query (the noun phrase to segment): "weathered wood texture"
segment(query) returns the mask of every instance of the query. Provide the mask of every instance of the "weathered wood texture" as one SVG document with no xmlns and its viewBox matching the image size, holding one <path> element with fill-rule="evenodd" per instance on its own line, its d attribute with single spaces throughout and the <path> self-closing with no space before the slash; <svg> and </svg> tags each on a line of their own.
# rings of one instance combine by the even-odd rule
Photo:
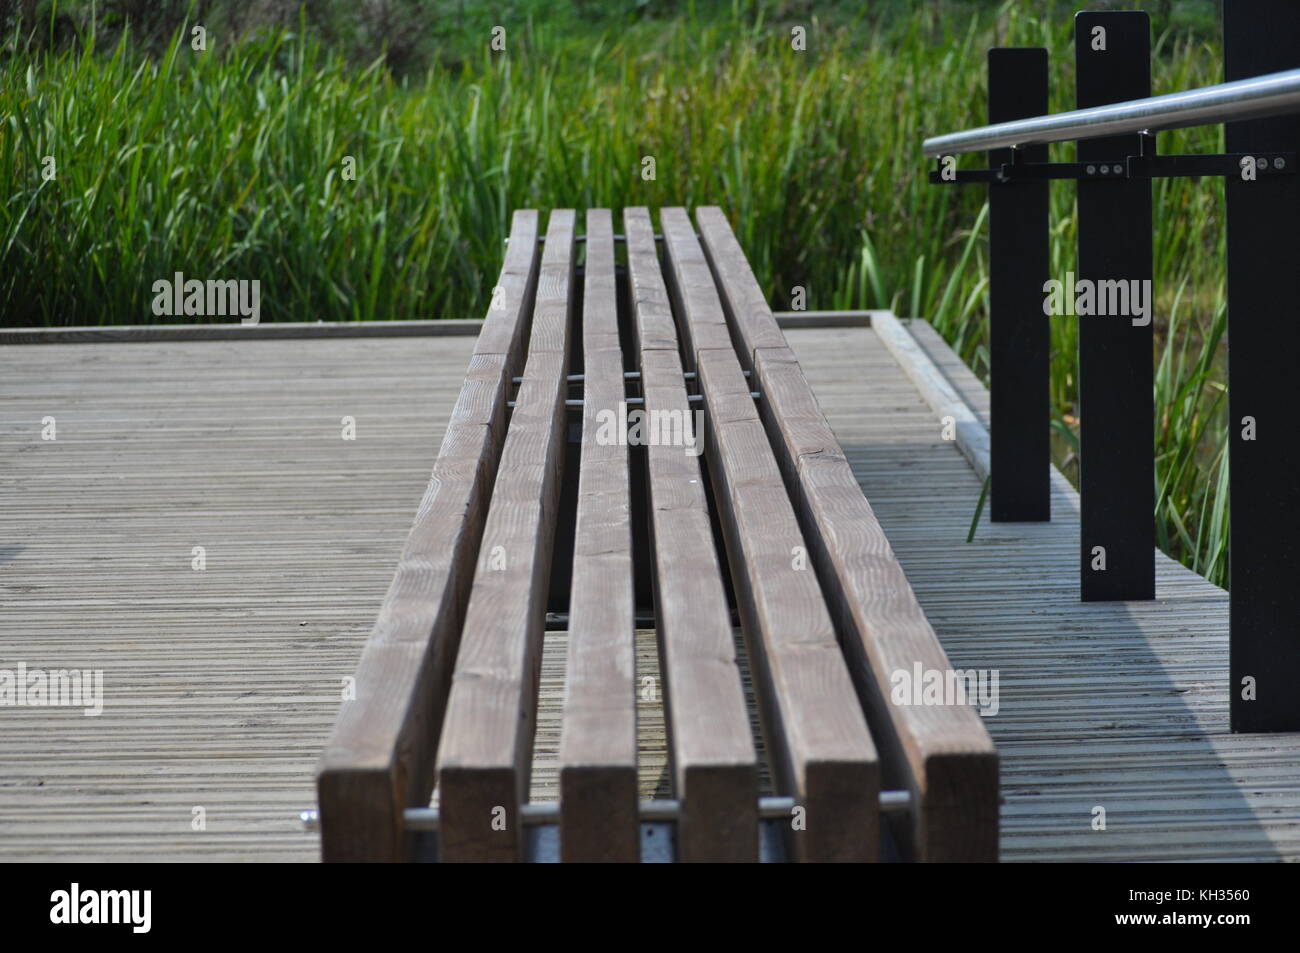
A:
<svg viewBox="0 0 1300 953">
<path fill-rule="evenodd" d="M 0 348 L 0 434 L 6 463 L 0 478 L 0 626 L 6 666 L 103 669 L 105 712 L 95 719 L 61 708 L 6 708 L 0 742 L 0 857 L 9 860 L 316 860 L 320 838 L 299 828 L 296 813 L 313 802 L 312 767 L 385 594 L 471 354 L 472 339 L 264 341 Z M 1300 736 L 1231 735 L 1227 729 L 1227 594 L 1159 556 L 1157 601 L 1151 604 L 1078 603 L 1076 497 L 1057 474 L 1051 524 L 980 524 L 973 544 L 964 542 L 981 485 L 907 375 L 872 329 L 789 330 L 786 337 L 953 665 L 1000 672 L 1000 711 L 984 721 L 1000 748 L 1003 798 L 1001 852 L 1003 860 L 1300 860 Z M 662 706 L 639 698 L 641 797 L 669 795 L 661 737 L 652 733 Z M 971 374 L 923 324 L 907 327 L 955 391 L 982 416 L 988 399 Z M 565 638 L 558 632 L 550 693 L 557 720 L 564 679 Z M 658 675 L 652 636 L 641 633 L 637 675 Z M 340 440 L 340 417 L 356 417 L 357 441 Z M 58 440 L 40 440 L 40 420 L 56 416 Z M 206 546 L 206 571 L 191 569 L 194 545 Z M 1107 831 L 1091 828 L 1096 806 L 1107 808 Z M 553 772 L 534 796 L 558 796 Z M 195 806 L 206 808 L 206 830 L 194 830 Z"/>
<path fill-rule="evenodd" d="M 482 539 L 452 683 L 437 764 L 443 822 L 440 841 L 443 860 L 507 861 L 522 859 L 525 844 L 517 811 L 527 796 L 536 709 L 541 647 L 564 456 L 566 379 L 574 276 L 574 211 L 552 211 L 541 263 L 523 378 L 510 419 Z M 480 343 L 493 329 L 485 327 Z"/>
<path fill-rule="evenodd" d="M 701 236 L 732 326 L 754 373 L 750 383 L 762 394 L 760 409 L 836 617 L 859 693 L 873 718 L 874 737 L 886 756 L 886 785 L 910 788 L 918 804 L 909 829 L 900 833 L 905 855 L 921 860 L 984 861 L 997 859 L 998 756 L 978 714 L 966 704 L 934 706 L 912 697 L 900 704 L 893 696 L 894 680 L 898 672 L 950 672 L 952 667 L 924 614 L 795 357 L 785 341 L 722 210 L 710 207 L 697 210 Z"/>
<path fill-rule="evenodd" d="M 411 844 L 403 829 L 402 809 L 426 803 L 433 785 L 432 752 L 436 751 L 476 555 L 501 450 L 510 382 L 520 360 L 527 306 L 537 279 L 537 213 L 523 210 L 514 216 L 512 236 L 490 312 L 478 337 L 461 392 L 395 574 L 356 672 L 356 697 L 342 703 L 333 735 L 320 760 L 318 787 L 325 861 L 400 860 L 409 855 Z"/>
<path fill-rule="evenodd" d="M 791 855 L 802 860 L 876 860 L 879 855 L 879 763 L 790 498 L 737 356 L 709 267 L 684 208 L 668 208 L 661 212 L 666 268 L 688 351 L 697 372 L 706 410 L 708 462 L 746 641 L 758 678 L 765 734 L 786 791 L 799 799 L 806 812 L 806 827 L 790 832 Z M 785 341 L 774 325 L 756 330 L 755 341 L 779 348 Z"/>
<path fill-rule="evenodd" d="M 586 252 L 582 334 L 584 376 L 581 450 L 568 632 L 567 686 L 560 749 L 561 857 L 567 861 L 639 861 L 635 624 L 629 459 L 622 432 L 627 402 L 618 322 L 612 218 L 609 210 L 597 209 L 586 212 Z"/>
<path fill-rule="evenodd" d="M 103 671 L 103 714 L 85 718 L 80 708 L 0 707 L 0 861 L 315 861 L 321 857 L 320 835 L 303 831 L 297 812 L 315 804 L 314 768 L 394 572 L 474 346 L 473 337 L 416 339 L 206 342 L 0 348 L 0 668 L 95 669 Z M 45 416 L 55 418 L 55 440 L 41 439 Z M 355 440 L 342 440 L 345 415 L 355 419 Z M 195 569 L 195 546 L 203 546 L 203 570 Z"/>
<path fill-rule="evenodd" d="M 678 858 L 685 861 L 752 861 L 758 857 L 758 779 L 755 748 L 737 664 L 732 623 L 709 515 L 699 451 L 704 435 L 688 402 L 677 335 L 647 209 L 635 208 L 624 211 L 629 270 L 646 418 L 662 421 L 656 432 L 681 435 L 682 440 L 655 439 L 645 448 L 654 570 L 655 605 L 674 779 L 684 809 L 677 840 Z"/>
<path fill-rule="evenodd" d="M 0 328 L 0 346 L 14 345 L 83 343 L 131 343 L 177 341 L 260 340 L 377 337 L 477 336 L 485 321 L 478 318 L 445 318 L 430 320 L 420 319 L 385 321 L 325 322 L 281 322 L 251 325 L 220 323 L 197 325 L 164 324 L 129 326 L 118 325 L 36 328 Z M 818 327 L 858 327 L 870 324 L 871 311 L 801 311 L 775 313 L 781 328 L 795 329 Z"/>
<path fill-rule="evenodd" d="M 912 586 L 954 666 L 999 671 L 999 711 L 984 720 L 999 750 L 1002 794 L 1000 855 L 1006 861 L 1300 860 L 1300 735 L 1232 735 L 1227 722 L 1227 593 L 1158 553 L 1156 602 L 1080 603 L 1077 570 L 1078 535 L 1077 496 L 1058 472 L 1053 478 L 1052 523 L 994 524 L 984 515 L 972 544 L 964 543 L 982 483 L 950 441 L 942 441 L 935 414 L 873 329 L 798 332 L 789 339 Z M 954 389 L 982 414 L 988 393 L 936 336 L 919 329 L 916 335 Z M 1106 809 L 1106 830 L 1093 829 L 1096 806 Z"/>
<path fill-rule="evenodd" d="M 951 427 L 955 444 L 981 479 L 987 478 L 991 471 L 991 439 L 986 420 L 981 422 L 971 408 L 957 393 L 943 374 L 936 371 L 932 363 L 921 358 L 925 351 L 894 315 L 886 313 L 878 316 L 873 325 L 879 339 L 886 347 L 922 397 L 933 409 L 941 432 Z"/>
<path fill-rule="evenodd" d="M 484 322 L 478 319 L 447 319 L 439 320 L 324 322 L 281 322 L 261 324 L 219 323 L 196 325 L 163 324 L 147 325 L 107 325 L 94 327 L 0 328 L 0 346 L 15 345 L 83 343 L 146 343 L 188 341 L 260 341 L 292 339 L 453 336 L 477 336 Z"/>
</svg>

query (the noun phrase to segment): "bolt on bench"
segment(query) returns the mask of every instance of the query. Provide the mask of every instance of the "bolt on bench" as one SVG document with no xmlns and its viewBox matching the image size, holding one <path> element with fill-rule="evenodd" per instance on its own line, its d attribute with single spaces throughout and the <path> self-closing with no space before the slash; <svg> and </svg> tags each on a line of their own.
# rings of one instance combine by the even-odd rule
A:
<svg viewBox="0 0 1300 953">
<path fill-rule="evenodd" d="M 662 261 L 648 209 L 631 208 L 617 237 L 608 209 L 585 212 L 585 266 L 578 270 L 574 210 L 553 211 L 543 240 L 536 210 L 516 211 L 501 275 L 415 522 L 355 675 L 356 698 L 343 703 L 317 777 L 324 860 L 514 861 L 543 859 L 550 842 L 564 861 L 638 861 L 654 850 L 678 861 L 996 860 L 998 839 L 997 754 L 974 708 L 890 703 L 894 672 L 952 671 L 720 209 L 698 208 L 699 235 L 681 207 L 661 210 Z M 548 609 L 566 609 L 567 658 L 559 754 L 559 803 L 528 802 Z M 636 632 L 652 626 L 657 644 L 673 798 L 639 801 Z M 749 659 L 761 726 L 755 738 L 737 656 Z M 760 750 L 768 757 L 775 796 L 760 797 Z M 570 410 L 581 437 L 569 451 Z M 626 265 L 617 262 L 616 237 L 625 241 Z"/>
</svg>

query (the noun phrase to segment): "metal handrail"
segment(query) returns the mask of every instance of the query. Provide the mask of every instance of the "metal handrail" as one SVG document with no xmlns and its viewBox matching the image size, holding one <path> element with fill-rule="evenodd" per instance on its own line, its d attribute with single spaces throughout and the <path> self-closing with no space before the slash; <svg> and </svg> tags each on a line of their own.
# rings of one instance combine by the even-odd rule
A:
<svg viewBox="0 0 1300 953">
<path fill-rule="evenodd" d="M 1300 112 L 1300 68 L 1181 92 L 995 124 L 926 139 L 923 144 L 924 155 L 932 157 L 1046 143 L 1086 139 L 1137 132 L 1149 132 Z"/>
</svg>

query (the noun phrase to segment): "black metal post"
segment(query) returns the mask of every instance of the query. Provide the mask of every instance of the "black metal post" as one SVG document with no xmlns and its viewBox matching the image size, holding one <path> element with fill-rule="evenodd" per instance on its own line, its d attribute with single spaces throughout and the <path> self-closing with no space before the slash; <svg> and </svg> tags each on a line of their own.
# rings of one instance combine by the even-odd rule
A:
<svg viewBox="0 0 1300 953">
<path fill-rule="evenodd" d="M 1077 158 L 1082 164 L 1110 162 L 1115 179 L 1086 177 L 1078 181 L 1078 304 L 1095 312 L 1078 316 L 1081 439 L 1081 598 L 1085 601 L 1153 599 L 1155 594 L 1153 342 L 1151 181 L 1124 178 L 1114 160 L 1141 153 L 1141 135 L 1133 134 L 1079 141 Z M 1133 12 L 1080 12 L 1076 17 L 1077 106 L 1083 108 L 1150 96 L 1150 29 L 1147 13 Z M 1144 295 L 1146 315 L 1135 313 Z M 1062 275 L 1065 298 L 1072 289 Z M 1082 298 L 1090 286 L 1091 303 Z"/>
<path fill-rule="evenodd" d="M 994 522 L 1050 521 L 1050 323 L 1043 310 L 1043 286 L 1049 273 L 1048 180 L 988 183 L 990 254 L 991 476 L 990 516 Z M 1048 62 L 1045 48 L 992 48 L 988 54 L 988 121 L 994 124 L 1048 113 Z M 1044 145 L 1019 149 L 1014 161 L 1046 162 L 1049 148 Z M 989 151 L 989 168 L 1013 161 L 1012 149 Z"/>
<path fill-rule="evenodd" d="M 1233 731 L 1300 731 L 1300 498 L 1300 449 L 1292 404 L 1300 342 L 1300 243 L 1296 242 L 1300 213 L 1300 181 L 1293 175 L 1246 177 L 1238 174 L 1226 180 L 1229 353 L 1229 443 L 1231 478 L 1230 712 Z M 1300 66 L 1300 5 L 1292 0 L 1227 0 L 1224 5 L 1225 80 L 1233 80 Z M 1287 116 L 1226 123 L 1226 151 L 1253 154 L 1300 149 L 1300 116 Z"/>
</svg>

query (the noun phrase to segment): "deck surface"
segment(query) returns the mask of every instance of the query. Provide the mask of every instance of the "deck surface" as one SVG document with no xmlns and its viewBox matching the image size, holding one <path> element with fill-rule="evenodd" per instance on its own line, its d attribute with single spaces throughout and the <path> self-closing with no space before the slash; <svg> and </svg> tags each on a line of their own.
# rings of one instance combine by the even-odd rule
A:
<svg viewBox="0 0 1300 953">
<path fill-rule="evenodd" d="M 104 669 L 104 713 L 88 718 L 78 709 L 0 707 L 0 859 L 315 860 L 318 835 L 302 832 L 295 813 L 314 804 L 313 768 L 396 563 L 472 347 L 472 337 L 68 344 L 0 348 L 0 667 Z M 981 524 L 973 544 L 964 543 L 981 484 L 954 444 L 940 440 L 940 422 L 870 328 L 836 328 L 786 331 L 924 607 L 956 667 L 998 670 L 1000 712 L 986 721 L 1002 757 L 1002 852 L 1005 860 L 1297 859 L 1300 855 L 1300 735 L 1233 736 L 1227 730 L 1227 598 L 1224 592 L 1161 556 L 1156 603 L 1079 603 L 1077 504 L 1063 479 L 1055 481 L 1052 524 Z M 554 750 L 563 691 L 563 637 L 546 634 L 533 798 L 554 798 Z M 661 712 L 642 702 L 642 797 L 667 794 Z M 987 395 L 922 329 L 916 333 L 978 413 L 987 413 Z M 642 634 L 637 676 L 656 672 L 652 638 Z M 56 417 L 57 440 L 40 439 L 45 416 Z M 356 441 L 340 438 L 345 415 L 356 418 Z M 205 546 L 206 570 L 192 569 L 193 546 Z M 1106 831 L 1092 830 L 1096 806 L 1106 808 Z M 205 810 L 206 830 L 195 830 L 195 807 Z"/>
<path fill-rule="evenodd" d="M 0 707 L 0 859 L 317 860 L 320 837 L 303 831 L 296 812 L 315 804 L 314 768 L 410 527 L 475 339 L 465 337 L 86 344 L 7 347 L 0 357 L 0 667 L 103 669 L 105 708 L 97 718 L 69 708 Z M 56 441 L 39 438 L 45 415 L 56 420 Z M 356 440 L 343 440 L 343 417 L 355 418 Z M 206 569 L 192 569 L 194 546 L 204 546 Z M 195 830 L 195 807 L 204 808 L 206 830 Z"/>
<path fill-rule="evenodd" d="M 940 422 L 871 329 L 835 329 L 789 333 L 793 346 L 915 591 L 956 668 L 999 671 L 1000 711 L 985 720 L 1001 758 L 1001 854 L 1006 861 L 1300 860 L 1300 735 L 1232 735 L 1228 729 L 1228 594 L 1158 553 L 1156 602 L 1084 603 L 1079 602 L 1077 497 L 1058 473 L 1053 485 L 1053 522 L 1041 524 L 991 524 L 985 516 L 972 543 L 965 543 L 982 484 L 953 443 L 942 441 Z M 934 352 L 972 408 L 987 422 L 987 393 L 945 346 Z M 1105 808 L 1106 830 L 1092 829 L 1096 807 Z"/>
</svg>

